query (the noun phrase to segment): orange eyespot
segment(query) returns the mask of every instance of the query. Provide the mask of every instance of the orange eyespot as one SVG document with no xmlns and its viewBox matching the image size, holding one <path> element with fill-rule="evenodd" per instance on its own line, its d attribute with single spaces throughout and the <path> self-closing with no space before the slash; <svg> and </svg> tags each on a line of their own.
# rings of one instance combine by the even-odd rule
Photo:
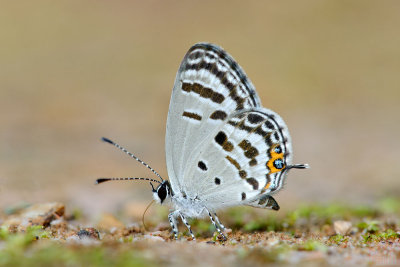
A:
<svg viewBox="0 0 400 267">
<path fill-rule="evenodd" d="M 271 156 L 270 160 L 266 163 L 267 168 L 270 170 L 270 173 L 274 173 L 279 172 L 283 169 L 285 168 L 284 160 L 283 159 L 283 154 L 281 146 L 278 144 L 276 144 L 271 147 L 269 151 Z"/>
</svg>

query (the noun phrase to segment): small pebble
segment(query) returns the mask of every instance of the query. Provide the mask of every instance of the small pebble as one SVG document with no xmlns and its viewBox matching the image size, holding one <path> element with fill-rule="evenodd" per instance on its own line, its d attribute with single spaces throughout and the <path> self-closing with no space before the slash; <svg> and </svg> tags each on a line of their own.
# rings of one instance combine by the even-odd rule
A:
<svg viewBox="0 0 400 267">
<path fill-rule="evenodd" d="M 4 222 L 3 225 L 9 228 L 17 227 L 16 231 L 24 231 L 28 227 L 34 225 L 40 225 L 46 227 L 50 225 L 52 221 L 60 219 L 64 214 L 65 208 L 63 204 L 54 202 L 55 203 L 49 203 L 37 204 L 30 206 L 25 209 L 21 210 L 19 214 L 9 216 Z"/>
<path fill-rule="evenodd" d="M 352 223 L 348 221 L 335 221 L 334 224 L 334 229 L 336 234 L 345 235 L 349 234 L 350 231 L 352 227 Z"/>
</svg>

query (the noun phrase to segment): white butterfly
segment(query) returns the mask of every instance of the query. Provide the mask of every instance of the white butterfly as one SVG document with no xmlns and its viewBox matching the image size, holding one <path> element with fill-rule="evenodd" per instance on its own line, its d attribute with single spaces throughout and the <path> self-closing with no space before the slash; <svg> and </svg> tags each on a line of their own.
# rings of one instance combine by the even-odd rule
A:
<svg viewBox="0 0 400 267">
<path fill-rule="evenodd" d="M 98 183 L 111 180 L 144 180 L 160 183 L 155 190 L 152 184 L 154 198 L 160 203 L 170 205 L 172 209 L 168 217 L 176 239 L 178 237 L 177 218 L 180 217 L 187 227 L 193 239 L 196 239 L 186 218 L 201 218 L 208 215 L 219 233 L 223 237 L 224 226 L 220 223 L 215 211 L 234 206 L 243 205 L 278 210 L 280 206 L 271 195 L 282 188 L 288 171 L 293 168 L 308 168 L 307 164 L 292 165 L 292 152 L 291 141 L 287 126 L 278 114 L 261 106 L 260 100 L 254 87 L 241 68 L 230 55 L 216 45 L 205 43 L 198 43 L 191 47 L 183 59 L 177 74 L 171 98 L 167 121 L 166 140 L 166 158 L 169 181 L 165 180 L 148 165 L 120 146 L 108 139 L 103 139 L 119 148 L 153 171 L 162 181 L 146 178 L 99 178 Z"/>
</svg>

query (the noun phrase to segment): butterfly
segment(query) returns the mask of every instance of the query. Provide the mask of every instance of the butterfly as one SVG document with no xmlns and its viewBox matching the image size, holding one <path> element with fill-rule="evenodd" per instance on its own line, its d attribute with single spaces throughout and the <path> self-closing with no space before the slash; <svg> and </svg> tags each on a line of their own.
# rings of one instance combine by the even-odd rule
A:
<svg viewBox="0 0 400 267">
<path fill-rule="evenodd" d="M 262 107 L 260 100 L 254 87 L 242 69 L 231 56 L 220 47 L 209 43 L 199 43 L 192 46 L 186 54 L 178 70 L 171 97 L 166 128 L 166 161 L 169 180 L 165 180 L 151 167 L 121 146 L 107 138 L 102 139 L 117 147 L 150 169 L 159 179 L 133 177 L 125 178 L 99 178 L 97 183 L 113 180 L 145 180 L 150 182 L 154 198 L 158 202 L 172 207 L 168 217 L 175 238 L 178 238 L 177 221 L 179 217 L 186 226 L 193 240 L 196 240 L 187 218 L 200 218 L 208 216 L 221 237 L 225 240 L 224 227 L 215 212 L 234 206 L 244 205 L 266 209 L 279 210 L 279 205 L 272 196 L 282 188 L 289 170 L 294 168 L 301 169 L 308 168 L 308 164 L 292 164 L 292 151 L 291 140 L 287 126 L 280 116 L 272 110 Z M 152 183 L 158 183 L 156 189 Z"/>
</svg>

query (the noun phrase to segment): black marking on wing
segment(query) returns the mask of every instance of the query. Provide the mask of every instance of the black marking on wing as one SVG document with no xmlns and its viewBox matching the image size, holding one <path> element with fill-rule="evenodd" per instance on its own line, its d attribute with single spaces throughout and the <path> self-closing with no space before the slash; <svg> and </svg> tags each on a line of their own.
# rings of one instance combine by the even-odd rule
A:
<svg viewBox="0 0 400 267">
<path fill-rule="evenodd" d="M 285 159 L 289 153 L 287 147 L 287 138 L 284 137 L 283 133 L 283 129 L 278 123 L 274 115 L 272 114 L 267 114 L 260 111 L 256 110 L 251 112 L 242 112 L 249 115 L 247 117 L 239 121 L 236 121 L 232 119 L 227 122 L 229 124 L 237 128 L 245 131 L 249 133 L 255 133 L 263 137 L 267 145 L 270 147 L 275 143 L 271 139 L 271 135 L 274 134 L 274 138 L 280 142 L 284 146 L 285 150 Z M 258 121 L 263 114 L 265 120 L 264 125 L 269 129 L 274 131 L 269 132 L 263 131 L 261 124 L 255 127 L 249 126 L 245 124 L 246 120 Z M 256 114 L 256 117 L 253 115 L 251 119 L 249 119 L 251 114 Z M 280 140 L 280 136 L 282 136 L 283 140 Z M 240 114 L 236 117 L 240 117 Z M 261 120 L 258 122 L 263 122 Z M 286 166 L 286 161 L 285 164 Z"/>
<path fill-rule="evenodd" d="M 258 181 L 254 178 L 247 178 L 246 180 L 251 186 L 252 184 L 253 189 L 256 190 L 258 189 L 259 185 Z"/>
<path fill-rule="evenodd" d="M 269 208 L 275 210 L 279 210 L 280 208 L 277 202 L 272 196 L 264 195 L 259 199 L 258 205 L 263 206 L 266 208 Z"/>
<path fill-rule="evenodd" d="M 231 152 L 234 148 L 233 144 L 227 140 L 227 137 L 225 133 L 221 131 L 215 136 L 214 140 L 226 151 Z"/>
<path fill-rule="evenodd" d="M 265 119 L 261 116 L 255 113 L 250 113 L 247 118 L 248 118 L 249 122 L 253 124 L 257 124 L 264 120 Z"/>
<path fill-rule="evenodd" d="M 239 176 L 242 178 L 246 178 L 247 176 L 247 172 L 244 170 L 240 170 L 239 172 Z"/>
<path fill-rule="evenodd" d="M 221 110 L 217 110 L 213 112 L 210 116 L 211 119 L 218 120 L 223 120 L 227 117 L 227 113 Z"/>
<path fill-rule="evenodd" d="M 198 43 L 191 47 L 187 53 L 187 57 L 192 60 L 196 59 L 200 57 L 207 57 L 211 59 L 217 59 L 212 54 L 206 52 L 211 51 L 218 55 L 218 57 L 225 61 L 229 66 L 231 70 L 229 71 L 233 71 L 239 79 L 240 84 L 242 84 L 247 92 L 252 105 L 253 107 L 259 106 L 258 97 L 251 83 L 242 69 L 231 56 L 227 53 L 221 48 L 215 45 L 206 43 Z M 202 59 L 201 58 L 200 62 L 193 64 L 188 63 L 183 66 L 182 67 L 181 71 L 190 70 L 196 70 L 205 69 L 209 71 L 215 75 L 226 88 L 231 92 L 231 96 L 237 104 L 236 110 L 243 109 L 243 104 L 246 99 L 237 95 L 237 86 L 231 83 L 225 76 L 226 71 L 221 71 L 217 68 L 215 63 L 209 63 Z M 193 53 L 191 52 L 199 49 L 203 49 L 204 53 L 197 51 Z"/>
<path fill-rule="evenodd" d="M 203 161 L 199 161 L 198 163 L 198 167 L 203 171 L 207 171 L 208 169 L 206 165 Z"/>
<path fill-rule="evenodd" d="M 245 157 L 249 158 L 250 159 L 249 164 L 251 166 L 253 166 L 257 164 L 257 160 L 254 158 L 259 155 L 259 150 L 258 152 L 257 148 L 253 147 L 249 141 L 247 140 L 242 140 L 238 145 L 239 147 L 243 149 Z"/>
<path fill-rule="evenodd" d="M 190 118 L 196 120 L 201 121 L 202 117 L 201 115 L 191 112 L 184 111 L 182 115 L 182 116 Z"/>
<path fill-rule="evenodd" d="M 225 100 L 225 97 L 221 94 L 217 92 L 216 92 L 210 88 L 204 87 L 200 84 L 196 83 L 191 84 L 191 83 L 184 82 L 183 84 L 182 82 L 182 90 L 188 93 L 193 92 L 197 94 L 201 97 L 207 99 L 209 99 L 214 102 L 220 104 Z"/>
<path fill-rule="evenodd" d="M 236 167 L 236 169 L 241 170 L 240 164 L 234 159 L 232 157 L 228 156 L 226 156 L 226 158 L 230 163 Z"/>
</svg>

